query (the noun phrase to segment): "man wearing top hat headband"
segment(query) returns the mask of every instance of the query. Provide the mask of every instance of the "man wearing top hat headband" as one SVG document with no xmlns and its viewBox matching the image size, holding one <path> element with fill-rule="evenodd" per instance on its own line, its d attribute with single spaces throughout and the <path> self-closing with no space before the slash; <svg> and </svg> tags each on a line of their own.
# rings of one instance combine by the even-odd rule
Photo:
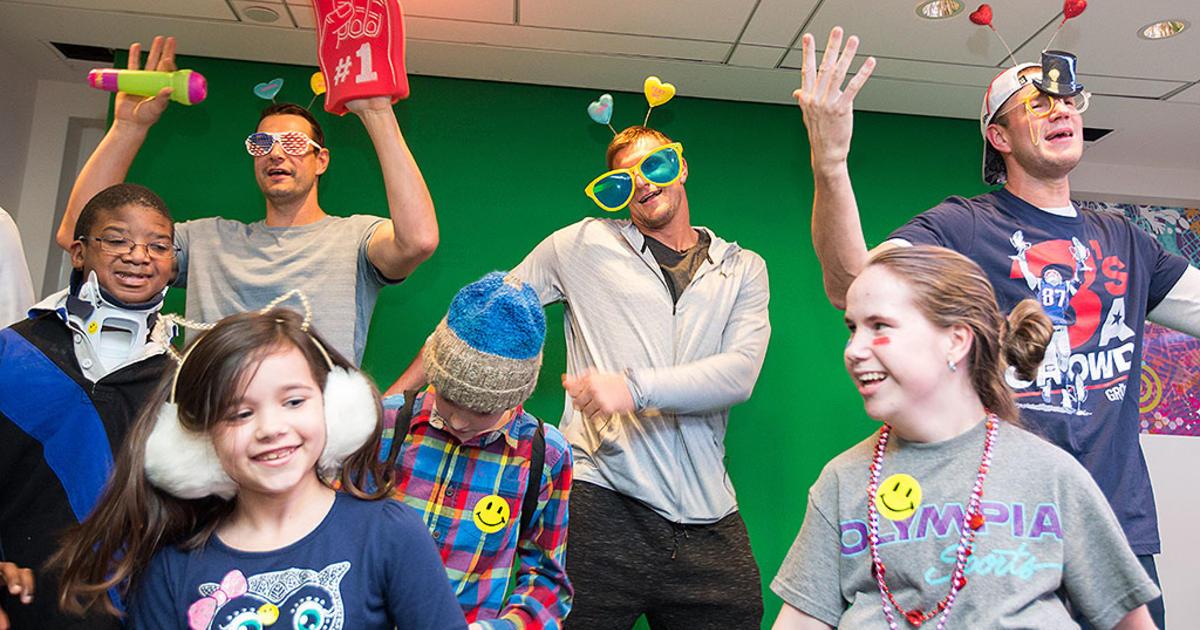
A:
<svg viewBox="0 0 1200 630">
<path fill-rule="evenodd" d="M 1060 343 L 1047 355 L 1034 382 L 1023 382 L 1009 375 L 1025 420 L 1038 432 L 1075 456 L 1092 474 L 1110 502 L 1135 553 L 1157 583 L 1153 557 L 1160 549 L 1153 493 L 1139 441 L 1139 375 L 1145 319 L 1200 337 L 1200 272 L 1119 215 L 1078 208 L 1071 202 L 1069 174 L 1081 159 L 1083 144 L 1082 112 L 1087 109 L 1088 95 L 1076 80 L 1074 54 L 1046 50 L 1040 64 L 1021 63 L 995 76 L 985 93 L 979 118 L 984 141 L 983 176 L 986 183 L 1003 187 L 973 198 L 951 197 L 895 230 L 877 249 L 916 244 L 942 245 L 969 256 L 987 272 L 1002 308 L 1009 309 L 1022 299 L 1033 297 L 1056 314 L 1067 331 L 1067 347 Z M 814 179 L 813 234 L 828 297 L 835 307 L 844 308 L 847 287 L 869 259 L 847 165 L 851 135 L 853 99 L 876 66 L 870 57 L 842 91 L 841 86 L 858 47 L 857 37 L 850 37 L 842 51 L 842 28 L 833 28 L 820 68 L 816 67 L 813 35 L 804 34 L 803 88 L 796 91 L 811 144 Z M 1162 599 L 1149 603 L 1156 622 L 1163 627 Z M 1064 281 L 1062 269 L 1078 271 L 1079 281 Z"/>
</svg>

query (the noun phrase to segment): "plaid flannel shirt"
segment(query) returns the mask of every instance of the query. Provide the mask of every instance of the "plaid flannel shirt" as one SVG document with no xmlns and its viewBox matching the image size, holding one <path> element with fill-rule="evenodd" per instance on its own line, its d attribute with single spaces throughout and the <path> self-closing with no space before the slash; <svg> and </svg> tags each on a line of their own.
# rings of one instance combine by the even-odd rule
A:
<svg viewBox="0 0 1200 630">
<path fill-rule="evenodd" d="M 440 419 L 432 413 L 433 399 L 430 388 L 417 395 L 409 431 L 396 462 L 398 477 L 393 496 L 421 512 L 439 549 L 448 576 L 468 621 L 490 629 L 526 628 L 533 630 L 559 628 L 571 605 L 573 591 L 564 568 L 568 513 L 567 504 L 572 475 L 571 451 L 563 435 L 552 425 L 545 425 L 546 454 L 537 506 L 528 531 L 518 533 L 537 419 L 518 406 L 506 426 L 463 443 L 442 428 Z M 388 453 L 403 395 L 384 398 L 385 429 L 382 453 Z M 519 558 L 513 593 L 505 598 Z"/>
</svg>

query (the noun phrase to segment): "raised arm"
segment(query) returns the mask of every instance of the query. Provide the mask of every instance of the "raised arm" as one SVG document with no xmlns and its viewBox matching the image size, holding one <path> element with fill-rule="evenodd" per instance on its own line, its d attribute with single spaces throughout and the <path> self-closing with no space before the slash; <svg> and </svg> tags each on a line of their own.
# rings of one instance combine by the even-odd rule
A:
<svg viewBox="0 0 1200 630">
<path fill-rule="evenodd" d="M 1028 265 L 1026 253 L 1031 246 L 1028 242 L 1023 239 L 1023 230 L 1016 230 L 1010 238 L 1010 242 L 1017 251 L 1017 254 L 1010 256 L 1010 259 L 1016 261 L 1020 270 L 1027 283 L 1028 288 L 1032 291 L 1036 290 L 1040 279 L 1034 275 Z"/>
<path fill-rule="evenodd" d="M 395 394 L 401 394 L 407 391 L 417 390 L 422 388 L 427 382 L 422 359 L 424 347 L 423 345 L 410 364 L 401 375 L 382 395 L 386 397 Z"/>
<path fill-rule="evenodd" d="M 56 242 L 64 249 L 68 249 L 73 240 L 75 223 L 83 207 L 95 194 L 112 185 L 123 182 L 136 155 L 143 143 L 150 128 L 159 118 L 168 105 L 172 89 L 167 86 L 152 98 L 118 92 L 115 99 L 113 124 L 83 167 L 73 186 L 63 218 L 56 235 Z M 175 71 L 175 42 L 174 37 L 155 36 L 144 68 L 162 71 Z M 141 43 L 133 43 L 129 50 L 128 69 L 140 70 Z"/>
<path fill-rule="evenodd" d="M 381 223 L 370 238 L 367 252 L 368 258 L 385 277 L 395 280 L 403 279 L 434 253 L 439 239 L 437 222 L 431 197 L 417 165 L 403 138 L 389 96 L 353 100 L 345 105 L 361 119 L 372 141 L 380 163 L 388 202 L 390 222 Z"/>
<path fill-rule="evenodd" d="M 802 87 L 793 93 L 801 107 L 811 149 L 811 166 L 814 177 L 812 229 L 815 250 L 821 264 L 825 289 L 830 302 L 839 309 L 845 309 L 845 294 L 853 280 L 865 265 L 868 254 L 847 163 L 853 129 L 853 100 L 875 67 L 875 58 L 868 58 L 843 91 L 841 86 L 856 53 L 859 39 L 851 35 L 840 53 L 844 30 L 836 26 L 832 31 L 819 70 L 816 66 L 813 35 L 807 33 L 802 37 L 803 58 Z"/>
</svg>

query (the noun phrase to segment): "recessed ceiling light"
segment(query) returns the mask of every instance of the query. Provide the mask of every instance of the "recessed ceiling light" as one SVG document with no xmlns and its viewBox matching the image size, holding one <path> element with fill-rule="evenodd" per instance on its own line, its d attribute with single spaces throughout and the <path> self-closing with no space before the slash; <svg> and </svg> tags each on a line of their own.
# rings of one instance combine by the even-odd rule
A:
<svg viewBox="0 0 1200 630">
<path fill-rule="evenodd" d="M 1189 27 L 1189 22 L 1179 19 L 1173 19 L 1171 20 L 1164 20 L 1147 25 L 1138 30 L 1138 36 L 1144 39 L 1155 40 L 1167 38 L 1171 37 L 1180 33 Z"/>
<path fill-rule="evenodd" d="M 963 4 L 957 0 L 927 0 L 917 5 L 916 10 L 917 15 L 922 18 L 933 20 L 949 18 L 961 12 L 963 8 Z"/>
<path fill-rule="evenodd" d="M 244 17 L 252 21 L 263 23 L 272 23 L 278 21 L 280 16 L 278 12 L 272 8 L 261 6 L 248 6 L 243 9 L 242 13 Z"/>
</svg>

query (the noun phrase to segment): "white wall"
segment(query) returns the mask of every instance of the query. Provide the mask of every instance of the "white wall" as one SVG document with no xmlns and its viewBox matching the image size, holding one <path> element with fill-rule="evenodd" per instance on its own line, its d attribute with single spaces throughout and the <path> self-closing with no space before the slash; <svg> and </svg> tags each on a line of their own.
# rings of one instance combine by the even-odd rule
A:
<svg viewBox="0 0 1200 630">
<path fill-rule="evenodd" d="M 1115 165 L 1089 161 L 1085 151 L 1085 159 L 1070 174 L 1072 198 L 1102 201 L 1181 207 L 1200 207 L 1200 181 L 1194 168 L 1152 168 L 1126 165 Z M 1194 167 L 1195 165 L 1180 165 Z"/>
<path fill-rule="evenodd" d="M 0 202 L 0 206 L 16 219 L 20 213 L 20 197 L 25 169 L 34 105 L 34 101 L 31 97 L 32 90 L 4 89 L 0 91 L 0 148 Z M 24 83 L 20 79 L 23 75 L 14 55 L 0 48 L 0 76 L 18 78 L 17 83 Z"/>
<path fill-rule="evenodd" d="M 24 174 L 15 219 L 21 234 L 37 299 L 58 289 L 58 265 L 61 251 L 54 242 L 56 210 L 61 210 L 67 201 L 61 192 L 65 163 L 68 171 L 65 184 L 68 188 L 81 164 L 77 155 L 65 156 L 72 119 L 103 122 L 107 114 L 109 93 L 90 88 L 83 82 L 73 83 L 43 80 L 37 82 L 33 100 L 33 112 L 28 136 L 30 140 L 24 159 Z M 94 137 L 77 146 L 84 156 L 89 155 L 99 137 Z M 48 261 L 55 279 L 49 283 L 44 282 Z"/>
<path fill-rule="evenodd" d="M 1149 468 L 1156 497 L 1162 542 L 1162 552 L 1156 560 L 1164 595 L 1167 626 L 1174 629 L 1195 627 L 1200 616 L 1200 598 L 1196 597 L 1195 589 L 1197 582 L 1194 569 L 1200 561 L 1200 551 L 1194 543 L 1196 523 L 1200 523 L 1200 507 L 1195 482 L 1195 463 L 1200 460 L 1200 438 L 1143 434 L 1141 440 Z"/>
</svg>

